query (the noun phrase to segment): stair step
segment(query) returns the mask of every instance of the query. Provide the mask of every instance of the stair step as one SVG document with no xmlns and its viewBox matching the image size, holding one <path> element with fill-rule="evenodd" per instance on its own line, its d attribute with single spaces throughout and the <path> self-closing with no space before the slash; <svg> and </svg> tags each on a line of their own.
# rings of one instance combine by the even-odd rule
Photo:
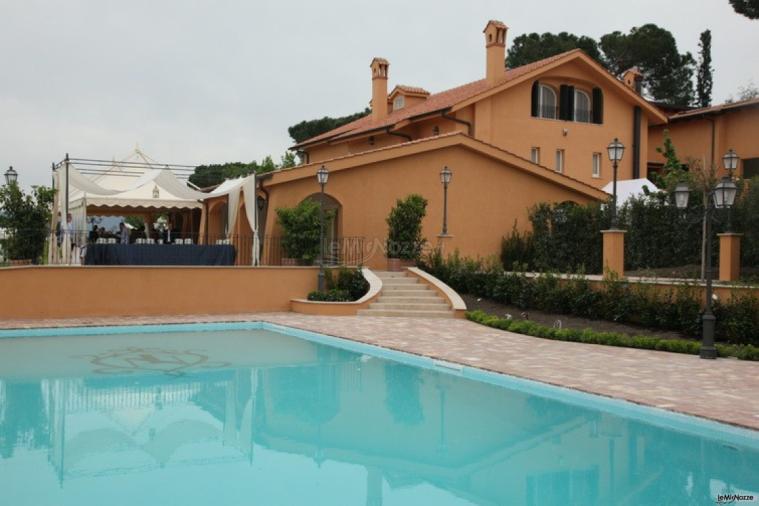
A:
<svg viewBox="0 0 759 506">
<path fill-rule="evenodd" d="M 396 317 L 439 318 L 453 318 L 453 311 L 449 310 L 445 311 L 439 310 L 391 310 L 369 309 L 358 310 L 358 315 L 363 316 Z"/>
<path fill-rule="evenodd" d="M 378 277 L 382 279 L 391 278 L 400 278 L 407 277 L 406 272 L 384 271 L 373 271 Z"/>
<path fill-rule="evenodd" d="M 382 288 L 382 292 L 412 291 L 422 292 L 425 291 L 431 291 L 428 286 L 421 284 L 413 284 L 393 285 L 389 285 L 385 284 Z"/>
<path fill-rule="evenodd" d="M 411 285 L 415 284 L 419 284 L 418 278 L 411 278 L 405 277 L 403 278 L 389 278 L 383 279 L 383 286 Z"/>
<path fill-rule="evenodd" d="M 375 302 L 386 303 L 400 304 L 407 303 L 445 303 L 444 299 L 443 299 L 433 292 L 429 292 L 429 294 L 425 294 L 404 296 L 399 296 L 381 295 Z"/>
<path fill-rule="evenodd" d="M 424 310 L 446 310 L 451 309 L 449 305 L 439 299 L 422 299 L 422 300 L 403 302 L 374 302 L 369 307 L 370 309 L 397 310 L 395 309 Z"/>
</svg>

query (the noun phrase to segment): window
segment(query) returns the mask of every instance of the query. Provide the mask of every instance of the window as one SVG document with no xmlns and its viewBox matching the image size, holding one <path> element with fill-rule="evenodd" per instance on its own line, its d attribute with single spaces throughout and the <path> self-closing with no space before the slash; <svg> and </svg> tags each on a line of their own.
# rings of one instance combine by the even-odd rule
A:
<svg viewBox="0 0 759 506">
<path fill-rule="evenodd" d="M 565 153 L 563 149 L 557 149 L 556 152 L 556 163 L 555 168 L 556 172 L 563 173 L 564 169 L 564 159 Z"/>
<path fill-rule="evenodd" d="M 556 92 L 550 87 L 546 85 L 540 84 L 539 87 L 538 116 L 543 118 L 556 119 L 557 115 L 557 103 Z"/>
<path fill-rule="evenodd" d="M 432 130 L 432 134 L 433 136 L 437 136 L 441 133 L 440 132 L 439 126 L 434 126 Z"/>
<path fill-rule="evenodd" d="M 601 153 L 593 153 L 592 162 L 592 177 L 597 178 L 601 178 Z"/>
<path fill-rule="evenodd" d="M 405 105 L 405 98 L 403 95 L 399 95 L 394 99 L 393 104 L 393 110 L 395 110 L 402 109 Z"/>
<path fill-rule="evenodd" d="M 590 123 L 593 119 L 591 101 L 590 97 L 586 92 L 575 89 L 574 96 L 574 121 Z"/>
<path fill-rule="evenodd" d="M 532 147 L 531 149 L 530 158 L 532 162 L 536 164 L 540 164 L 540 148 L 538 147 Z"/>
</svg>

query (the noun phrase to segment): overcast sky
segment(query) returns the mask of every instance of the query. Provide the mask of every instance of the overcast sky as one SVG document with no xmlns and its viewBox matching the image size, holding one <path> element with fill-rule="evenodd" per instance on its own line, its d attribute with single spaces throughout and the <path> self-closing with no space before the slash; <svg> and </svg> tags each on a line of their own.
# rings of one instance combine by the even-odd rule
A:
<svg viewBox="0 0 759 506">
<path fill-rule="evenodd" d="M 369 64 L 373 56 L 383 56 L 391 62 L 389 84 L 421 85 L 434 93 L 484 76 L 483 27 L 489 18 L 502 20 L 509 26 L 508 41 L 525 32 L 563 31 L 594 36 L 651 22 L 673 31 L 680 50 L 697 53 L 699 32 L 709 27 L 713 33 L 714 102 L 720 102 L 751 81 L 759 85 L 759 23 L 734 13 L 727 0 L 638 0 L 631 2 L 600 0 L 450 0 L 383 1 L 197 0 L 0 0 L 0 173 L 13 164 L 24 186 L 50 183 L 50 163 L 62 159 L 67 151 L 74 157 L 124 158 L 136 145 L 160 162 L 187 164 L 258 160 L 270 153 L 277 159 L 291 143 L 286 127 L 304 119 L 357 112 L 368 105 L 371 91 Z"/>
</svg>

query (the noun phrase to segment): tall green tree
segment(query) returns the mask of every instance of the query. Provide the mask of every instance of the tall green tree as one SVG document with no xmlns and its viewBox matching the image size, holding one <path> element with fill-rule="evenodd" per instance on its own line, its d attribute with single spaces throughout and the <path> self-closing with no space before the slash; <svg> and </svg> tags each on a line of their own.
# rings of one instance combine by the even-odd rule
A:
<svg viewBox="0 0 759 506">
<path fill-rule="evenodd" d="M 736 13 L 740 14 L 750 19 L 759 19 L 759 0 L 729 0 L 729 1 Z"/>
<path fill-rule="evenodd" d="M 51 216 L 51 208 L 56 190 L 42 186 L 35 187 L 30 194 L 26 194 L 15 181 L 14 182 L 0 187 L 0 229 L 5 229 L 6 237 L 0 241 L 0 248 L 5 256 L 14 260 L 31 260 L 36 264 L 41 258 L 43 253 Z"/>
<path fill-rule="evenodd" d="M 600 46 L 609 69 L 617 75 L 634 66 L 638 67 L 643 75 L 643 89 L 654 100 L 672 105 L 690 105 L 694 102 L 693 79 L 695 60 L 689 52 L 679 53 L 675 39 L 669 31 L 654 24 L 648 24 L 638 27 L 633 27 L 628 34 L 617 31 L 601 36 Z"/>
<path fill-rule="evenodd" d="M 322 118 L 310 120 L 305 120 L 289 127 L 288 132 L 291 137 L 296 144 L 356 120 L 368 115 L 371 111 L 368 107 L 364 111 L 341 117 L 334 118 L 326 116 Z"/>
<path fill-rule="evenodd" d="M 509 48 L 506 63 L 509 68 L 513 68 L 571 50 L 579 48 L 603 65 L 603 59 L 596 40 L 586 36 L 579 36 L 565 32 L 555 34 L 547 32 L 542 34 L 534 33 L 520 35 L 514 39 Z"/>
<path fill-rule="evenodd" d="M 699 63 L 697 75 L 697 83 L 696 88 L 698 105 L 701 107 L 707 107 L 711 105 L 711 99 L 713 83 L 713 69 L 711 64 L 712 60 L 711 55 L 711 31 L 707 29 L 700 34 L 699 53 Z"/>
</svg>

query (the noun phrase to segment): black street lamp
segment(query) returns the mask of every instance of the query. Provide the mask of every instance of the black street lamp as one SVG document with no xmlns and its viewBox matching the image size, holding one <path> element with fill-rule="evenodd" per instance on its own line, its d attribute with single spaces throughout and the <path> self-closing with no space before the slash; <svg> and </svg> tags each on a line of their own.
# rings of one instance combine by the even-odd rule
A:
<svg viewBox="0 0 759 506">
<path fill-rule="evenodd" d="M 731 148 L 727 152 L 723 157 L 723 164 L 727 172 L 727 175 L 730 180 L 732 180 L 734 172 L 736 169 L 738 164 L 739 158 L 736 152 Z M 728 207 L 727 224 L 727 230 L 728 232 L 732 231 L 732 207 Z M 723 206 L 717 205 L 717 207 L 725 207 Z"/>
<path fill-rule="evenodd" d="M 713 313 L 712 306 L 713 291 L 712 282 L 713 275 L 712 270 L 712 229 L 711 224 L 713 209 L 718 208 L 725 208 L 730 209 L 733 205 L 737 191 L 737 187 L 730 177 L 726 176 L 713 188 L 709 192 L 704 213 L 706 248 L 706 268 L 705 272 L 706 282 L 706 294 L 705 307 L 702 316 L 702 340 L 700 352 L 700 357 L 704 359 L 716 359 L 717 353 L 714 343 L 714 338 L 716 318 Z M 674 190 L 675 202 L 678 209 L 684 210 L 688 204 L 690 189 L 687 183 L 678 183 Z"/>
<path fill-rule="evenodd" d="M 329 171 L 323 164 L 317 171 L 317 180 L 321 188 L 320 199 L 320 252 L 319 263 L 318 286 L 319 291 L 325 291 L 324 253 L 324 189 L 329 177 Z"/>
<path fill-rule="evenodd" d="M 444 189 L 444 207 L 442 232 L 441 236 L 448 236 L 447 217 L 447 201 L 448 185 L 450 184 L 452 177 L 452 171 L 446 166 L 440 171 L 440 179 Z"/>
<path fill-rule="evenodd" d="M 9 185 L 16 182 L 18 178 L 18 173 L 14 170 L 12 166 L 10 166 L 8 170 L 5 173 L 5 180 L 7 185 Z"/>
<path fill-rule="evenodd" d="M 612 163 L 613 171 L 613 200 L 611 212 L 611 229 L 618 229 L 617 216 L 617 179 L 618 165 L 623 156 L 625 148 L 623 144 L 616 137 L 607 147 L 608 155 L 609 159 Z"/>
</svg>

